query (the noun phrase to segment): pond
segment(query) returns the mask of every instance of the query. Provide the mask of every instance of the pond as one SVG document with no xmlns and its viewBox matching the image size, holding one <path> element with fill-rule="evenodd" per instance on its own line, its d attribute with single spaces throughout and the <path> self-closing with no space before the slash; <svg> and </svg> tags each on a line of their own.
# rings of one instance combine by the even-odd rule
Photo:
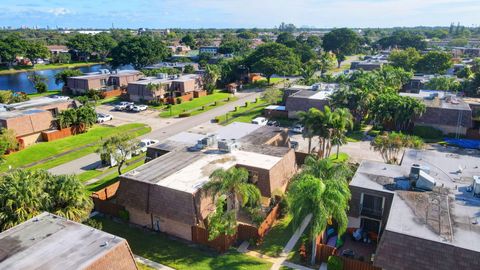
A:
<svg viewBox="0 0 480 270">
<path fill-rule="evenodd" d="M 43 76 L 47 78 L 46 82 L 49 90 L 61 89 L 64 83 L 58 84 L 55 83 L 55 75 L 65 69 L 50 69 L 48 70 L 44 70 L 24 72 L 9 74 L 0 75 L 0 90 L 10 90 L 19 91 L 27 93 L 35 93 L 36 91 L 28 78 L 29 75 L 33 73 Z M 101 69 L 109 69 L 109 66 L 101 64 L 89 66 L 76 68 L 84 73 L 95 72 L 99 71 Z M 123 66 L 118 69 L 132 69 L 132 66 Z"/>
</svg>

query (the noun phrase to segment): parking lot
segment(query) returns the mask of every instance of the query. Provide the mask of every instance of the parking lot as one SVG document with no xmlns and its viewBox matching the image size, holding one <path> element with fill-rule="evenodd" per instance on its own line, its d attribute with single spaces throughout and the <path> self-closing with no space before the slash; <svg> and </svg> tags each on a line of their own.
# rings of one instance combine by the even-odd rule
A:
<svg viewBox="0 0 480 270">
<path fill-rule="evenodd" d="M 104 104 L 96 107 L 96 111 L 100 113 L 109 114 L 113 116 L 113 120 L 105 122 L 104 124 L 109 125 L 117 126 L 130 123 L 143 123 L 149 125 L 153 130 L 157 130 L 168 125 L 180 120 L 175 118 L 165 119 L 159 117 L 159 111 L 152 109 L 147 109 L 146 111 L 136 112 L 118 111 L 114 110 L 114 105 Z"/>
</svg>

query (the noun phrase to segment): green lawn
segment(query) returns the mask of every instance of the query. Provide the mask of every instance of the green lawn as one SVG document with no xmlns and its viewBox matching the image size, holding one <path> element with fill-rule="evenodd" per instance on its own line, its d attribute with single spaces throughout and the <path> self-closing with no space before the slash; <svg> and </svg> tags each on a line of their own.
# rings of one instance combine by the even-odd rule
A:
<svg viewBox="0 0 480 270">
<path fill-rule="evenodd" d="M 30 71 L 34 71 L 50 69 L 71 68 L 75 68 L 79 67 L 88 66 L 99 64 L 102 64 L 102 62 L 73 62 L 75 63 L 61 64 L 38 64 L 34 66 L 36 67 L 28 66 L 14 66 L 10 69 L 7 68 L 9 67 L 0 67 L 0 75 L 7 74 Z"/>
<path fill-rule="evenodd" d="M 142 264 L 137 262 L 137 266 L 139 270 L 155 270 L 155 268 L 153 268 L 147 265 Z"/>
<path fill-rule="evenodd" d="M 53 95 L 57 95 L 61 94 L 61 91 L 59 90 L 50 90 L 44 93 L 38 93 L 28 94 L 28 97 L 32 98 L 43 97 Z"/>
<path fill-rule="evenodd" d="M 93 218 L 102 223 L 103 230 L 110 233 L 124 238 L 128 241 L 133 253 L 143 257 L 179 270 L 185 269 L 206 270 L 212 269 L 239 270 L 262 270 L 270 269 L 271 263 L 239 253 L 233 250 L 221 255 L 216 253 L 199 248 L 186 243 L 171 239 L 165 234 L 144 230 L 124 224 L 114 222 L 106 218 L 97 216 Z"/>
<path fill-rule="evenodd" d="M 9 165 L 15 168 L 27 165 L 55 155 L 93 143 L 97 144 L 78 151 L 73 152 L 69 154 L 32 167 L 38 169 L 40 168 L 45 169 L 51 168 L 86 155 L 94 152 L 94 151 L 98 146 L 102 139 L 120 133 L 130 133 L 134 131 L 134 136 L 139 136 L 150 132 L 151 128 L 143 124 L 129 124 L 117 127 L 97 126 L 92 128 L 86 133 L 73 136 L 50 142 L 44 142 L 38 143 L 18 152 L 6 156 L 5 161 L 0 167 L 0 172 L 7 170 Z"/>
<path fill-rule="evenodd" d="M 345 153 L 341 152 L 339 153 L 338 158 L 336 153 L 337 152 L 333 152 L 333 150 L 329 158 L 331 160 L 335 163 L 340 163 L 345 162 L 349 160 L 349 155 Z M 335 151 L 336 151 L 336 147 L 334 147 Z"/>
<path fill-rule="evenodd" d="M 238 99 L 229 93 L 218 90 L 217 89 L 214 93 L 203 97 L 193 99 L 192 101 L 186 101 L 179 104 L 173 105 L 170 109 L 164 106 L 163 110 L 160 114 L 160 117 L 174 117 L 184 112 L 189 112 L 193 115 L 206 111 L 215 107 L 216 106 L 210 106 L 211 103 L 217 102 L 217 106 Z M 202 110 L 202 106 L 205 106 L 204 110 Z M 231 100 L 227 101 L 228 97 Z"/>
<path fill-rule="evenodd" d="M 255 248 L 255 250 L 265 255 L 272 257 L 278 257 L 289 240 L 294 233 L 292 219 L 290 214 L 282 219 L 276 221 L 276 222 L 264 238 L 262 244 Z"/>
<path fill-rule="evenodd" d="M 265 101 L 261 99 L 258 99 L 257 102 L 252 102 L 248 103 L 248 106 L 239 106 L 236 111 L 229 112 L 228 114 L 223 115 L 216 118 L 222 125 L 226 125 L 235 122 L 241 122 L 250 123 L 254 118 L 262 115 L 264 108 L 270 105 Z"/>
<path fill-rule="evenodd" d="M 99 180 L 99 181 L 89 185 L 86 186 L 87 190 L 89 193 L 98 191 L 118 181 L 118 176 L 117 167 L 116 167 L 109 169 L 114 171 L 115 172 L 111 174 Z M 136 159 L 137 160 L 145 158 L 145 154 L 144 154 L 137 157 L 130 161 L 129 162 L 127 167 L 123 167 L 122 170 L 123 173 L 130 171 L 144 164 L 144 162 L 138 162 L 134 163 Z M 95 176 L 90 175 L 88 176 L 92 178 L 86 179 L 88 180 L 94 178 Z M 89 172 L 87 172 L 80 174 L 82 175 Z M 99 175 L 95 175 L 98 176 L 101 174 L 97 174 Z M 85 177 L 82 178 L 85 179 Z"/>
</svg>

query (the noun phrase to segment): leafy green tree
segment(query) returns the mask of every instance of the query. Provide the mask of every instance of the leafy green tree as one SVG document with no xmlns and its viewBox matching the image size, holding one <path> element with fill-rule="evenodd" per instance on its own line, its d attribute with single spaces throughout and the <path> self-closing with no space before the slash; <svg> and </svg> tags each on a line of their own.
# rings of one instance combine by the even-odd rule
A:
<svg viewBox="0 0 480 270">
<path fill-rule="evenodd" d="M 196 44 L 195 38 L 190 34 L 188 34 L 184 36 L 181 40 L 182 43 L 188 46 L 192 49 L 194 49 Z"/>
<path fill-rule="evenodd" d="M 432 78 L 425 84 L 425 88 L 431 90 L 439 90 L 455 92 L 459 91 L 461 87 L 461 83 L 454 77 L 440 76 Z"/>
<path fill-rule="evenodd" d="M 25 41 L 20 37 L 18 33 L 12 33 L 0 39 L 0 62 L 6 62 L 10 68 L 15 61 L 17 56 L 21 56 L 21 55 L 25 54 L 26 47 L 27 45 Z"/>
<path fill-rule="evenodd" d="M 449 53 L 437 51 L 430 51 L 421 58 L 417 64 L 417 70 L 424 73 L 433 74 L 444 74 L 447 70 L 453 66 L 452 57 Z"/>
<path fill-rule="evenodd" d="M 250 46 L 249 48 L 251 42 L 247 40 L 241 39 L 236 38 L 236 39 L 223 40 L 219 48 L 218 52 L 224 54 L 230 54 L 241 55 L 246 53 L 250 50 Z"/>
<path fill-rule="evenodd" d="M 50 56 L 50 52 L 46 46 L 42 42 L 36 41 L 31 41 L 27 43 L 25 51 L 25 56 L 31 60 L 32 64 L 33 67 L 35 64 L 36 59 L 40 58 L 45 59 L 43 58 L 47 58 Z"/>
<path fill-rule="evenodd" d="M 69 53 L 58 53 L 60 54 L 52 55 L 50 59 L 50 61 L 53 63 L 70 63 L 71 59 L 71 54 Z"/>
<path fill-rule="evenodd" d="M 469 42 L 467 38 L 459 37 L 461 38 L 455 38 L 451 40 L 450 41 L 448 44 L 449 46 L 454 47 L 463 47 L 469 44 L 467 43 Z"/>
<path fill-rule="evenodd" d="M 299 119 L 299 123 L 303 124 L 304 129 L 303 127 L 302 137 L 308 139 L 308 153 L 310 154 L 312 151 L 312 140 L 315 136 L 315 131 L 317 123 L 318 124 L 317 120 L 321 117 L 319 115 L 320 111 L 319 110 L 314 108 L 310 108 L 307 112 L 302 111 L 298 112 L 297 116 Z"/>
<path fill-rule="evenodd" d="M 117 170 L 119 175 L 122 174 L 121 170 L 122 166 L 126 163 L 128 157 L 137 151 L 139 147 L 139 141 L 134 139 L 131 135 L 127 134 L 119 134 L 108 138 L 103 141 L 101 147 L 95 151 L 100 154 L 103 160 L 108 160 L 113 159 L 118 165 Z"/>
<path fill-rule="evenodd" d="M 339 150 L 340 146 L 347 143 L 346 134 L 349 130 L 353 128 L 353 117 L 347 108 L 338 108 L 334 110 L 334 115 L 332 123 L 332 145 L 337 147 L 336 156 L 337 160 L 339 156 Z"/>
<path fill-rule="evenodd" d="M 75 34 L 68 39 L 67 43 L 67 47 L 71 50 L 76 51 L 77 55 L 82 56 L 88 59 L 90 56 L 94 51 L 94 38 L 92 35 L 84 34 Z"/>
<path fill-rule="evenodd" d="M 11 150 L 17 150 L 19 145 L 18 141 L 15 134 L 15 131 L 11 129 L 0 128 L 0 163 L 2 163 L 4 154 L 8 151 Z"/>
<path fill-rule="evenodd" d="M 193 65 L 187 65 L 184 67 L 184 71 L 182 71 L 186 74 L 191 74 L 195 73 L 195 69 L 194 69 Z"/>
<path fill-rule="evenodd" d="M 297 46 L 298 44 L 298 43 L 292 33 L 286 32 L 281 32 L 277 37 L 276 42 L 284 45 L 288 47 L 293 48 Z"/>
<path fill-rule="evenodd" d="M 80 70 L 72 69 L 65 69 L 55 75 L 55 83 L 58 84 L 62 83 L 65 85 L 67 85 L 68 79 L 68 77 L 79 76 L 83 75 L 83 74 Z"/>
<path fill-rule="evenodd" d="M 347 28 L 338 28 L 340 29 L 335 29 L 326 34 L 323 38 L 323 42 L 322 46 L 325 51 L 335 53 L 337 58 L 338 66 L 339 68 L 341 63 L 345 59 L 347 55 L 351 55 L 357 53 L 361 44 L 361 40 L 358 34 L 352 30 Z"/>
<path fill-rule="evenodd" d="M 59 112 L 56 119 L 61 129 L 62 128 L 73 127 L 71 126 L 77 127 L 80 132 L 84 132 L 88 130 L 92 126 L 96 123 L 97 117 L 96 113 L 94 108 L 88 105 L 81 106 L 83 107 L 69 109 Z"/>
<path fill-rule="evenodd" d="M 0 176 L 0 226 L 2 230 L 6 230 L 35 216 L 45 211 L 54 213 L 74 221 L 80 222 L 88 218 L 90 212 L 93 206 L 85 187 L 76 176 L 56 176 L 42 170 L 25 170 L 17 169 L 6 173 Z"/>
<path fill-rule="evenodd" d="M 383 48 L 401 48 L 405 49 L 410 47 L 419 50 L 426 50 L 427 44 L 423 35 L 406 30 L 399 30 L 392 33 L 392 35 L 380 39 L 377 43 L 379 45 Z"/>
<path fill-rule="evenodd" d="M 422 115 L 426 109 L 425 105 L 420 101 L 414 98 L 399 95 L 395 93 L 383 93 L 378 96 L 372 104 L 370 111 L 371 118 L 376 122 L 386 126 L 392 126 L 393 129 L 398 130 L 406 130 L 412 127 L 414 118 Z"/>
<path fill-rule="evenodd" d="M 12 91 L 8 90 L 0 90 L 0 103 L 3 104 L 10 104 L 12 99 L 13 93 Z"/>
<path fill-rule="evenodd" d="M 33 73 L 34 74 L 29 75 L 28 77 L 30 81 L 33 85 L 37 92 L 38 93 L 43 93 L 47 91 L 47 86 L 45 82 L 46 82 L 47 78 L 44 76 Z"/>
<path fill-rule="evenodd" d="M 371 147 L 376 151 L 379 151 L 386 163 L 391 164 L 398 164 L 399 161 L 397 157 L 401 151 L 405 148 L 414 148 L 419 149 L 423 147 L 423 141 L 418 137 L 414 136 L 406 135 L 402 133 L 391 132 L 391 133 L 386 132 L 382 134 L 375 137 L 371 143 Z"/>
<path fill-rule="evenodd" d="M 126 65 L 131 64 L 136 69 L 141 69 L 146 66 L 159 62 L 167 58 L 170 54 L 163 42 L 154 37 L 144 36 L 138 36 L 134 37 L 130 37 L 122 41 L 112 50 L 111 54 L 112 60 L 111 64 L 115 67 L 122 65 Z"/>
<path fill-rule="evenodd" d="M 311 61 L 306 63 L 300 67 L 300 73 L 303 81 L 306 85 L 310 85 L 310 83 L 309 83 L 315 74 L 316 70 L 316 69 L 318 66 L 316 62 Z"/>
<path fill-rule="evenodd" d="M 289 48 L 284 45 L 276 43 L 267 43 L 262 45 L 261 45 L 253 52 L 247 57 L 245 61 L 246 65 L 250 67 L 252 71 L 260 72 L 265 75 L 269 84 L 272 74 L 293 74 L 297 73 L 300 66 L 300 61 L 298 57 L 293 50 Z"/>
<path fill-rule="evenodd" d="M 317 36 L 310 36 L 306 39 L 305 43 L 313 49 L 316 49 L 320 47 L 322 43 L 321 39 Z"/>
<path fill-rule="evenodd" d="M 206 65 L 205 72 L 204 71 L 203 81 L 206 89 L 208 93 L 213 93 L 214 89 L 216 88 L 217 82 L 221 77 L 221 71 L 219 66 L 217 65 Z"/>
<path fill-rule="evenodd" d="M 324 159 L 320 160 L 313 160 L 314 168 L 319 169 L 312 172 L 311 168 L 296 177 L 288 191 L 287 196 L 290 212 L 292 216 L 293 228 L 298 228 L 305 218 L 311 215 L 309 236 L 312 240 L 312 251 L 311 264 L 315 264 L 316 250 L 316 238 L 327 228 L 327 224 L 333 219 L 336 221 L 337 225 L 338 234 L 341 235 L 346 231 L 348 222 L 347 212 L 349 207 L 348 203 L 351 197 L 347 179 L 337 174 L 336 177 L 330 177 L 322 172 L 328 171 L 335 167 L 329 159 Z"/>
<path fill-rule="evenodd" d="M 321 72 L 321 76 L 324 77 L 325 73 L 329 70 L 335 67 L 336 59 L 335 54 L 328 52 L 323 52 L 319 55 L 317 63 L 319 71 Z"/>
<path fill-rule="evenodd" d="M 390 53 L 389 57 L 389 61 L 390 61 L 392 66 L 396 67 L 401 68 L 408 71 L 413 71 L 421 57 L 420 53 L 414 48 L 408 48 L 404 50 L 394 50 Z"/>
<path fill-rule="evenodd" d="M 93 36 L 93 46 L 92 50 L 100 55 L 101 60 L 105 60 L 112 50 L 117 44 L 117 42 L 112 38 L 111 34 L 104 32 L 103 32 Z"/>
<path fill-rule="evenodd" d="M 269 104 L 275 104 L 281 99 L 282 95 L 282 91 L 277 88 L 271 87 L 265 90 L 262 95 L 262 99 L 266 101 Z"/>
<path fill-rule="evenodd" d="M 236 231 L 237 224 L 235 212 L 234 210 L 225 210 L 225 204 L 227 203 L 226 196 L 222 195 L 217 199 L 215 211 L 210 214 L 207 219 L 208 221 L 208 240 L 211 241 L 222 235 L 228 235 L 230 236 L 235 235 Z"/>
</svg>

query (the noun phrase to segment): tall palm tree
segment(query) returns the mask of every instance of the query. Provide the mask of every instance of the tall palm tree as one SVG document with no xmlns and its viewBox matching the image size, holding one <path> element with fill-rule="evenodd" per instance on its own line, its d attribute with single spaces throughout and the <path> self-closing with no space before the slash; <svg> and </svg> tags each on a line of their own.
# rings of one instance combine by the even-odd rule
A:
<svg viewBox="0 0 480 270">
<path fill-rule="evenodd" d="M 257 186 L 248 182 L 249 175 L 247 169 L 233 167 L 227 170 L 218 169 L 213 172 L 210 177 L 211 180 L 204 185 L 204 189 L 212 192 L 214 199 L 222 195 L 226 196 L 227 200 L 227 210 L 235 210 L 237 215 L 240 206 L 245 207 L 245 206 L 256 207 L 260 205 L 261 196 L 260 191 Z"/>
<path fill-rule="evenodd" d="M 312 214 L 309 234 L 312 240 L 312 251 L 311 264 L 315 264 L 316 246 L 316 237 L 325 230 L 330 220 L 333 219 L 337 222 L 338 226 L 337 230 L 339 235 L 343 234 L 346 230 L 348 223 L 348 217 L 347 215 L 348 205 L 351 195 L 346 178 L 336 178 L 332 177 L 333 172 L 325 174 L 320 170 L 317 175 L 313 173 L 305 171 L 299 175 L 292 184 L 287 196 L 289 203 L 289 209 L 292 216 L 292 221 L 296 229 L 308 215 Z M 326 159 L 318 160 L 317 167 L 328 167 L 332 166 L 330 160 Z M 318 177 L 323 176 L 324 178 Z"/>
<path fill-rule="evenodd" d="M 332 133 L 332 144 L 337 146 L 336 156 L 338 160 L 339 154 L 339 147 L 347 142 L 345 134 L 348 130 L 353 128 L 353 117 L 350 112 L 347 108 L 337 108 L 334 112 L 334 117 L 332 123 L 333 128 Z"/>
<path fill-rule="evenodd" d="M 319 116 L 321 112 L 318 109 L 314 108 L 310 108 L 307 112 L 302 111 L 298 113 L 299 122 L 304 126 L 302 134 L 303 138 L 307 138 L 308 140 L 308 153 L 311 153 L 312 149 L 312 140 L 315 135 L 317 122 L 319 120 L 320 116 Z"/>
</svg>

